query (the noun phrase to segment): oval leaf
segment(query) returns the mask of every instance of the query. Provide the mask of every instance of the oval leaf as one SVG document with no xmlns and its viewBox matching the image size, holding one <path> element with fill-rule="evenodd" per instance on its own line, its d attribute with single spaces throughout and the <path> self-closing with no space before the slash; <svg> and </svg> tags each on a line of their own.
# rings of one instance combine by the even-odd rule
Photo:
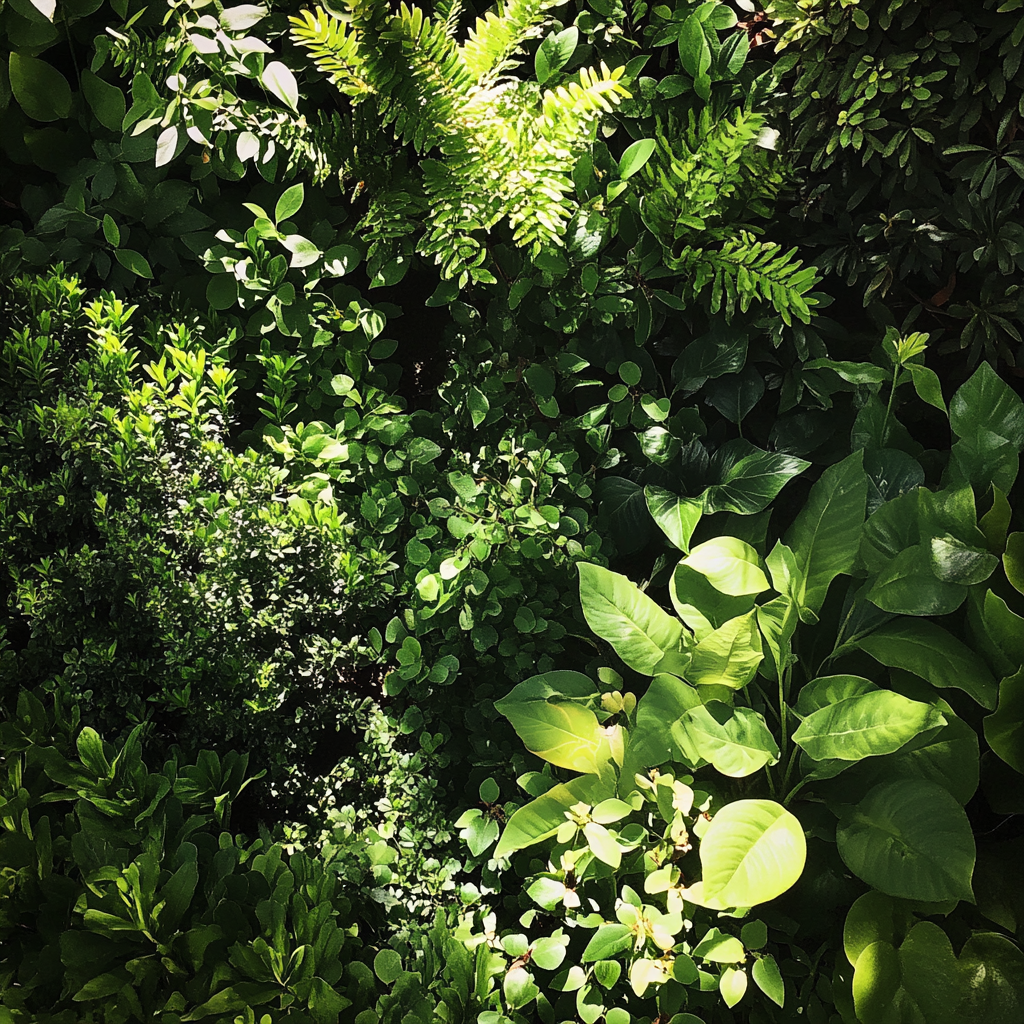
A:
<svg viewBox="0 0 1024 1024">
<path fill-rule="evenodd" d="M 703 892 L 705 897 L 727 907 L 751 907 L 775 898 L 790 889 L 802 873 L 806 856 L 806 842 L 800 822 L 779 804 L 769 800 L 740 800 L 726 805 L 715 815 L 702 838 L 699 851 L 703 872 Z"/>
<path fill-rule="evenodd" d="M 928 901 L 955 899 L 973 900 L 971 881 L 975 860 L 975 846 L 970 824 L 963 809 L 951 795 L 939 785 L 921 780 L 898 780 L 874 787 L 855 808 L 850 809 L 840 822 L 837 834 L 839 852 L 849 869 L 879 891 L 895 897 Z"/>
<path fill-rule="evenodd" d="M 297 82 L 293 73 L 286 65 L 279 61 L 273 61 L 265 67 L 260 80 L 265 87 L 292 110 L 297 112 L 298 94 Z"/>
<path fill-rule="evenodd" d="M 877 690 L 848 698 L 814 712 L 807 717 L 793 735 L 793 739 L 815 760 L 835 759 L 857 761 L 869 756 L 893 753 L 920 733 L 945 724 L 946 720 L 935 706 L 908 699 L 892 691 Z"/>
<path fill-rule="evenodd" d="M 656 147 L 655 139 L 641 139 L 630 145 L 623 154 L 619 161 L 619 178 L 624 180 L 636 173 L 648 162 Z"/>
</svg>

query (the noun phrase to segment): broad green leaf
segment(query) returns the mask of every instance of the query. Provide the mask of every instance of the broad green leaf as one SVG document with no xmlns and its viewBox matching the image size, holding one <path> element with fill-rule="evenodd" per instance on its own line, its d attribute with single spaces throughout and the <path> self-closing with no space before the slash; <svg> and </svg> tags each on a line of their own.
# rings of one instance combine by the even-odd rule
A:
<svg viewBox="0 0 1024 1024">
<path fill-rule="evenodd" d="M 980 519 L 978 525 L 985 537 L 989 550 L 998 555 L 1004 551 L 1006 543 L 1007 534 L 1011 520 L 1012 511 L 1006 496 L 997 486 L 993 485 L 992 489 L 993 495 L 992 507 Z"/>
<path fill-rule="evenodd" d="M 898 449 L 872 449 L 865 452 L 864 465 L 868 480 L 868 491 L 866 509 L 869 519 L 882 505 L 903 495 L 915 491 L 925 480 L 924 471 L 919 462 L 907 453 Z"/>
<path fill-rule="evenodd" d="M 586 773 L 598 773 L 603 737 L 603 730 L 593 711 L 577 704 L 567 702 L 549 703 L 543 699 L 517 702 L 508 698 L 494 706 L 509 719 L 526 748 L 556 766 Z"/>
<path fill-rule="evenodd" d="M 942 581 L 936 577 L 929 545 L 920 544 L 899 553 L 879 575 L 868 594 L 868 599 L 878 607 L 890 613 L 920 616 L 935 616 L 949 614 L 961 606 L 967 595 L 966 587 L 957 583 Z"/>
<path fill-rule="evenodd" d="M 708 74 L 712 60 L 711 48 L 705 33 L 704 27 L 698 15 L 694 13 L 687 17 L 678 31 L 678 46 L 680 61 L 684 69 L 694 80 L 695 91 L 703 99 L 708 100 L 710 93 L 710 80 Z"/>
<path fill-rule="evenodd" d="M 540 969 L 550 971 L 558 969 L 564 961 L 569 937 L 561 936 L 549 936 L 538 940 L 532 945 L 532 960 Z"/>
<path fill-rule="evenodd" d="M 887 667 L 904 669 L 926 680 L 936 687 L 961 689 L 990 711 L 996 707 L 998 688 L 996 682 L 980 658 L 947 631 L 927 620 L 902 618 L 881 626 L 870 634 L 855 641 L 856 645 Z"/>
<path fill-rule="evenodd" d="M 541 796 L 516 811 L 507 822 L 493 856 L 499 859 L 551 837 L 566 820 L 564 812 L 576 804 L 582 802 L 593 805 L 614 794 L 609 786 L 595 775 L 584 775 L 567 783 L 556 785 Z"/>
<path fill-rule="evenodd" d="M 1012 611 L 1004 600 L 989 589 L 984 597 L 984 622 L 990 636 L 1011 664 L 1018 667 L 1024 665 L 1024 619 Z"/>
<path fill-rule="evenodd" d="M 922 734 L 895 753 L 869 759 L 856 765 L 843 782 L 852 787 L 845 797 L 852 802 L 875 785 L 901 778 L 926 780 L 942 786 L 964 807 L 971 800 L 979 786 L 980 756 L 978 735 L 971 726 L 944 709 L 947 724 L 938 730 Z"/>
<path fill-rule="evenodd" d="M 115 257 L 120 264 L 137 276 L 152 279 L 153 273 L 149 263 L 141 254 L 134 250 L 118 248 L 115 253 Z"/>
<path fill-rule="evenodd" d="M 600 926 L 592 937 L 582 953 L 581 960 L 585 963 L 602 960 L 610 959 L 630 948 L 634 943 L 634 938 L 631 929 L 626 925 L 618 923 L 608 923 Z"/>
<path fill-rule="evenodd" d="M 994 713 L 984 719 L 984 735 L 992 750 L 1004 761 L 1019 772 L 1024 773 L 1024 666 L 1018 672 L 1003 679 L 999 685 L 998 706 Z"/>
<path fill-rule="evenodd" d="M 682 498 L 665 489 L 649 485 L 643 489 L 648 508 L 654 520 L 675 547 L 684 552 L 688 552 L 690 539 L 702 515 L 702 506 L 700 500 Z"/>
<path fill-rule="evenodd" d="M 124 94 L 121 89 L 102 80 L 90 70 L 85 67 L 81 76 L 82 90 L 87 102 L 101 125 L 111 131 L 119 132 L 125 115 L 126 107 Z"/>
<path fill-rule="evenodd" d="M 732 708 L 718 701 L 710 701 L 689 710 L 671 726 L 674 738 L 683 750 L 690 744 L 703 759 L 709 761 L 717 770 L 730 777 L 739 778 L 748 776 L 770 763 L 777 763 L 779 756 L 778 745 L 760 714 L 748 708 Z"/>
<path fill-rule="evenodd" d="M 543 40 L 535 55 L 535 71 L 538 83 L 542 85 L 555 73 L 561 70 L 572 57 L 578 42 L 578 30 L 574 25 L 559 32 L 552 32 Z"/>
<path fill-rule="evenodd" d="M 931 782 L 904 779 L 882 784 L 869 791 L 856 807 L 848 809 L 841 819 L 837 831 L 839 853 L 851 871 L 874 888 L 894 897 L 928 901 L 963 899 L 973 902 L 971 882 L 975 859 L 975 846 L 970 824 L 961 806 L 944 788 Z"/>
<path fill-rule="evenodd" d="M 523 967 L 514 967 L 507 972 L 502 981 L 502 988 L 506 1002 L 512 1010 L 517 1010 L 530 1004 L 539 995 L 539 987 L 535 984 L 532 974 Z"/>
<path fill-rule="evenodd" d="M 894 1001 L 900 986 L 900 964 L 897 952 L 891 943 L 879 941 L 868 945 L 858 957 L 853 976 L 853 996 L 857 1017 L 860 1021 L 870 1021 L 874 1024 L 898 1024 Z"/>
<path fill-rule="evenodd" d="M 747 990 L 748 982 L 746 971 L 740 968 L 730 966 L 723 969 L 719 981 L 719 991 L 725 1005 L 730 1008 L 738 1004 Z"/>
<path fill-rule="evenodd" d="M 899 948 L 899 956 L 902 983 L 897 1001 L 904 1019 L 915 1019 L 932 1024 L 959 1024 L 962 1020 L 958 1006 L 963 990 L 962 970 L 949 939 L 941 927 L 931 921 L 921 921 L 913 927 Z"/>
<path fill-rule="evenodd" d="M 678 620 L 669 615 L 625 577 L 590 563 L 579 563 L 581 601 L 587 622 L 596 634 L 609 642 L 626 665 L 643 674 L 652 675 L 656 666 L 668 652 L 678 650 L 682 636 L 682 627 Z"/>
<path fill-rule="evenodd" d="M 656 141 L 652 139 L 640 139 L 633 143 L 626 149 L 618 163 L 620 180 L 625 180 L 639 171 L 648 162 L 656 147 Z"/>
<path fill-rule="evenodd" d="M 267 1003 L 282 991 L 278 983 L 269 984 L 240 982 L 219 991 L 202 1004 L 181 1017 L 182 1021 L 188 1022 L 200 1020 L 214 1014 L 225 1015 L 238 1013 L 250 1006 L 259 1006 Z"/>
<path fill-rule="evenodd" d="M 304 185 L 300 182 L 285 190 L 277 201 L 274 215 L 275 223 L 279 224 L 293 217 L 302 207 L 304 200 Z"/>
<path fill-rule="evenodd" d="M 716 963 L 739 963 L 744 961 L 746 954 L 742 941 L 735 936 L 724 933 L 719 928 L 712 928 L 703 937 L 692 951 L 692 956 Z"/>
<path fill-rule="evenodd" d="M 781 491 L 787 482 L 804 471 L 810 464 L 804 460 L 790 455 L 762 451 L 743 441 L 733 441 L 724 445 L 716 452 L 711 464 L 711 472 L 718 475 L 719 482 L 707 488 L 703 494 L 704 508 L 709 514 L 724 511 L 745 515 L 755 514 L 764 510 Z"/>
<path fill-rule="evenodd" d="M 699 545 L 678 563 L 695 571 L 706 577 L 715 589 L 728 596 L 738 596 L 755 595 L 769 589 L 768 581 L 760 566 L 760 560 L 755 549 L 744 541 L 730 537 L 719 537 Z"/>
<path fill-rule="evenodd" d="M 11 91 L 26 115 L 38 122 L 51 122 L 65 118 L 70 114 L 72 95 L 67 79 L 54 67 L 42 60 L 14 50 L 10 55 L 8 67 Z"/>
<path fill-rule="evenodd" d="M 760 668 L 761 673 L 770 679 L 778 681 L 780 667 L 785 668 L 792 660 L 791 642 L 798 623 L 798 618 L 793 600 L 785 596 L 780 596 L 758 607 L 756 611 L 758 626 L 764 639 L 767 655 Z"/>
<path fill-rule="evenodd" d="M 949 410 L 950 424 L 957 437 L 972 438 L 983 432 L 989 432 L 1007 440 L 1018 453 L 1024 448 L 1024 402 L 996 373 L 987 362 L 982 362 L 971 378 L 962 385 L 953 396 Z"/>
<path fill-rule="evenodd" d="M 647 544 L 652 535 L 652 520 L 648 510 L 643 487 L 628 478 L 608 476 L 598 482 L 597 490 L 600 516 L 607 526 L 620 554 L 627 555 L 639 550 Z"/>
<path fill-rule="evenodd" d="M 975 932 L 967 941 L 960 953 L 960 963 L 967 990 L 965 998 L 958 1008 L 960 1014 L 959 1021 L 980 1022 L 987 1024 L 1015 1024 L 1024 1018 L 1024 954 L 1009 937 L 993 932 Z"/>
<path fill-rule="evenodd" d="M 864 525 L 860 546 L 860 558 L 870 573 L 879 573 L 886 569 L 900 553 L 919 544 L 921 539 L 919 525 L 919 499 L 916 490 L 887 501 L 871 514 Z"/>
<path fill-rule="evenodd" d="M 937 578 L 945 582 L 969 586 L 980 583 L 989 578 L 1000 562 L 996 556 L 985 550 L 965 544 L 955 537 L 947 535 L 940 537 L 933 537 L 930 542 L 931 568 Z"/>
<path fill-rule="evenodd" d="M 669 586 L 670 599 L 677 614 L 699 640 L 731 620 L 750 611 L 754 605 L 754 595 L 731 597 L 716 589 L 705 575 L 680 563 L 674 571 Z"/>
<path fill-rule="evenodd" d="M 110 774 L 110 765 L 105 753 L 103 741 L 97 732 L 89 727 L 85 727 L 79 734 L 76 743 L 79 758 L 88 770 L 100 779 L 106 779 Z"/>
<path fill-rule="evenodd" d="M 265 67 L 260 78 L 260 83 L 291 109 L 297 112 L 298 96 L 298 85 L 293 73 L 283 62 L 274 60 Z"/>
<path fill-rule="evenodd" d="M 872 890 L 857 898 L 848 912 L 844 924 L 843 945 L 846 956 L 851 965 L 856 965 L 860 955 L 867 947 L 876 942 L 886 942 L 893 946 L 901 937 L 906 923 L 909 919 L 909 913 L 903 909 L 905 905 L 895 903 L 891 897 Z"/>
<path fill-rule="evenodd" d="M 863 466 L 863 451 L 858 451 L 825 471 L 812 488 L 806 504 L 784 537 L 784 541 L 793 551 L 805 580 L 799 611 L 803 621 L 816 621 L 832 580 L 851 568 L 856 558 L 866 511 L 867 479 Z"/>
<path fill-rule="evenodd" d="M 755 959 L 751 972 L 754 982 L 764 994 L 781 1008 L 785 1005 L 785 986 L 778 965 L 771 954 Z"/>
<path fill-rule="evenodd" d="M 827 369 L 834 372 L 845 381 L 857 384 L 880 384 L 891 380 L 891 372 L 873 363 L 857 362 L 819 358 L 803 363 L 803 369 Z"/>
<path fill-rule="evenodd" d="M 120 231 L 110 214 L 105 213 L 102 222 L 102 228 L 105 239 L 108 243 L 115 248 L 119 247 L 120 241 Z"/>
<path fill-rule="evenodd" d="M 690 665 L 686 672 L 687 681 L 697 685 L 723 685 L 735 690 L 745 686 L 753 679 L 764 656 L 754 610 L 744 615 L 736 617 L 702 638 L 690 653 Z"/>
<path fill-rule="evenodd" d="M 792 739 L 816 760 L 835 759 L 850 761 L 894 752 L 922 732 L 945 724 L 946 720 L 935 706 L 914 701 L 888 690 L 876 690 L 842 700 L 813 712 L 800 724 Z"/>
<path fill-rule="evenodd" d="M 798 820 L 780 805 L 770 800 L 739 800 L 725 805 L 713 818 L 700 842 L 699 852 L 703 874 L 703 895 L 728 907 L 750 907 L 772 900 L 792 887 L 802 873 L 806 856 L 806 844 L 802 828 Z"/>
<path fill-rule="evenodd" d="M 796 709 L 797 713 L 805 718 L 833 704 L 879 690 L 878 686 L 869 680 L 855 675 L 838 674 L 813 679 L 802 687 L 797 698 Z"/>
</svg>

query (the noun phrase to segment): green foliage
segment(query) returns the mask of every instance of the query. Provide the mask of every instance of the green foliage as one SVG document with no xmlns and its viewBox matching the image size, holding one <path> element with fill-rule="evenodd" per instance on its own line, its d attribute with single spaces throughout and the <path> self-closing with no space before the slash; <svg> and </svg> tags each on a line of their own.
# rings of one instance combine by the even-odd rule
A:
<svg viewBox="0 0 1024 1024">
<path fill-rule="evenodd" d="M 198 325 L 147 326 L 142 340 L 155 356 L 141 367 L 131 328 L 135 311 L 108 294 L 89 302 L 75 278 L 64 278 L 59 270 L 49 278 L 16 280 L 5 300 L 11 323 L 0 363 L 0 391 L 4 413 L 0 430 L 0 541 L 3 549 L 6 687 L 58 679 L 61 689 L 80 701 L 87 721 L 115 734 L 147 721 L 161 755 L 171 741 L 181 743 L 190 756 L 214 739 L 258 752 L 278 791 L 310 797 L 302 748 L 328 729 L 363 727 L 368 694 L 349 673 L 370 650 L 350 620 L 364 593 L 366 605 L 379 605 L 387 597 L 388 554 L 372 543 L 360 550 L 336 509 L 287 492 L 284 475 L 265 454 L 232 452 L 225 443 L 235 375 L 216 351 L 208 352 Z"/>
<path fill-rule="evenodd" d="M 980 742 L 995 741 L 987 756 L 1017 757 L 1009 737 L 1020 725 L 1018 692 L 1024 650 L 1010 639 L 1002 596 L 1024 611 L 978 526 L 976 495 L 951 454 L 938 492 L 909 482 L 903 491 L 869 507 L 873 469 L 886 450 L 868 446 L 822 473 L 782 540 L 758 548 L 737 538 L 716 537 L 689 547 L 671 574 L 670 595 L 678 620 L 624 577 L 596 566 L 580 565 L 580 597 L 588 623 L 624 668 L 651 680 L 631 683 L 605 662 L 597 684 L 578 672 L 554 671 L 526 680 L 495 704 L 530 751 L 554 767 L 585 773 L 566 783 L 551 767 L 517 780 L 533 801 L 505 803 L 506 826 L 476 834 L 476 852 L 497 840 L 492 855 L 500 870 L 510 860 L 534 905 L 511 896 L 495 906 L 512 916 L 498 940 L 511 955 L 518 927 L 529 932 L 528 945 L 557 941 L 567 948 L 554 976 L 521 966 L 533 979 L 518 998 L 552 1004 L 556 1016 L 623 1009 L 632 1015 L 712 1014 L 716 997 L 730 1007 L 745 998 L 750 977 L 775 1006 L 797 998 L 799 976 L 778 944 L 805 951 L 822 909 L 800 908 L 818 879 L 802 877 L 806 861 L 859 878 L 830 899 L 844 913 L 859 891 L 872 890 L 848 911 L 853 921 L 868 898 L 907 909 L 903 932 L 848 956 L 853 975 L 838 961 L 818 964 L 853 1020 L 872 1021 L 900 1006 L 936 998 L 919 975 L 942 975 L 943 1012 L 958 1020 L 976 1004 L 998 1003 L 997 1019 L 1009 1021 L 1019 995 L 994 965 L 1020 950 L 986 948 L 986 930 L 971 918 L 986 872 L 965 808 L 978 787 Z M 955 431 L 1012 435 L 1020 402 L 985 364 L 952 396 L 950 410 L 972 409 L 971 426 L 950 412 Z M 939 626 L 921 606 L 920 591 L 945 584 L 953 573 L 959 599 L 938 613 L 957 611 L 969 597 L 976 612 Z M 736 917 L 772 936 L 774 904 L 797 921 L 772 939 L 771 955 L 736 932 Z M 965 936 L 992 960 L 990 981 L 961 968 L 950 944 Z M 915 379 L 905 367 L 927 340 L 888 338 L 895 381 Z M 919 549 L 914 589 L 893 592 L 887 584 Z M 997 702 L 991 655 L 1001 656 L 1000 710 L 981 723 Z M 1004 459 L 1024 448 L 1024 438 L 1005 441 Z M 913 923 L 940 910 L 950 924 Z M 1007 528 L 999 527 L 990 547 L 1002 553 Z M 842 371 L 870 379 L 869 364 Z M 994 390 L 981 404 L 969 397 L 987 386 Z M 996 631 L 1013 649 L 982 639 Z"/>
<path fill-rule="evenodd" d="M 49 1024 L 159 1020 L 171 1023 L 204 1020 L 240 1024 L 310 1021 L 331 1024 L 365 1013 L 380 1021 L 462 1020 L 468 1011 L 494 1003 L 493 965 L 485 953 L 475 961 L 449 933 L 440 914 L 418 947 L 376 948 L 363 934 L 365 907 L 345 875 L 363 874 L 369 861 L 377 875 L 396 851 L 363 835 L 307 852 L 291 850 L 265 832 L 254 843 L 229 831 L 230 804 L 252 779 L 246 779 L 248 755 L 201 753 L 195 765 L 173 757 L 154 773 L 143 763 L 139 726 L 122 746 L 111 747 L 93 730 L 79 727 L 77 706 L 55 695 L 51 712 L 35 694 L 21 691 L 16 713 L 0 724 L 6 773 L 0 792 L 0 1001 L 7 1021 Z"/>
<path fill-rule="evenodd" d="M 1021 357 L 1021 291 L 1014 279 L 1024 264 L 1024 239 L 1021 235 L 1020 198 L 1024 188 L 1024 151 L 1017 137 L 1022 114 L 1021 21 L 1015 5 L 986 0 L 966 11 L 956 3 L 927 4 L 911 0 L 841 4 L 779 0 L 766 5 L 778 35 L 776 71 L 785 83 L 776 100 L 787 147 L 809 170 L 799 204 L 793 208 L 799 243 L 821 269 L 862 290 L 865 304 L 884 305 L 891 320 L 935 333 L 942 351 L 966 350 L 971 365 L 981 357 L 1013 363 Z"/>
</svg>

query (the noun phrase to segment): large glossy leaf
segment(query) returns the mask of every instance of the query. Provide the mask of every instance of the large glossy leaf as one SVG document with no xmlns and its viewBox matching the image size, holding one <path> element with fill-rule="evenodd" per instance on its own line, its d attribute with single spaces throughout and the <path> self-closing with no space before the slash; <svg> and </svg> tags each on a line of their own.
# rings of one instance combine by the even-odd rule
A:
<svg viewBox="0 0 1024 1024">
<path fill-rule="evenodd" d="M 703 759 L 710 762 L 719 771 L 728 776 L 737 778 L 749 776 L 769 763 L 777 763 L 779 756 L 779 748 L 762 716 L 748 708 L 731 708 L 720 701 L 710 701 L 706 704 L 693 707 L 672 725 L 673 736 L 684 750 L 690 744 Z"/>
<path fill-rule="evenodd" d="M 985 430 L 1008 440 L 1018 452 L 1024 448 L 1024 402 L 995 372 L 987 362 L 983 362 L 968 381 L 959 388 L 952 398 L 949 411 L 951 427 L 956 435 L 961 438 L 972 437 Z"/>
<path fill-rule="evenodd" d="M 803 870 L 806 856 L 806 844 L 802 827 L 797 819 L 780 805 L 770 800 L 739 800 L 726 805 L 714 816 L 701 841 L 699 851 L 703 875 L 702 882 L 703 896 L 727 907 L 751 907 L 775 898 L 795 884 Z"/>
<path fill-rule="evenodd" d="M 826 470 L 812 488 L 806 504 L 784 537 L 785 543 L 793 550 L 805 580 L 800 609 L 802 620 L 816 621 L 832 580 L 850 569 L 856 559 L 865 515 L 868 483 L 863 466 L 863 451 L 858 451 Z"/>
<path fill-rule="evenodd" d="M 900 984 L 900 969 L 898 953 L 892 943 L 881 941 L 870 943 L 858 956 L 852 983 L 853 999 L 858 1021 L 871 1021 L 875 1024 L 899 1024 L 894 1003 Z"/>
<path fill-rule="evenodd" d="M 793 735 L 793 740 L 816 760 L 835 759 L 853 761 L 894 752 L 922 732 L 945 724 L 945 719 L 939 710 L 932 705 L 914 701 L 888 690 L 876 690 L 848 698 L 814 712 L 805 719 Z"/>
<path fill-rule="evenodd" d="M 998 707 L 995 712 L 984 719 L 984 735 L 993 751 L 1008 764 L 1019 772 L 1024 773 L 1024 667 L 1017 672 L 1003 679 L 999 685 Z"/>
<path fill-rule="evenodd" d="M 638 672 L 650 675 L 667 652 L 678 650 L 682 636 L 682 625 L 642 592 L 626 577 L 590 563 L 579 563 L 581 601 L 587 622 L 596 634 L 610 643 L 624 663 Z"/>
<path fill-rule="evenodd" d="M 38 58 L 16 51 L 10 53 L 9 68 L 10 88 L 23 111 L 36 121 L 49 122 L 67 117 L 70 111 L 72 95 L 67 79 L 53 66 Z"/>
<path fill-rule="evenodd" d="M 734 597 L 755 595 L 769 589 L 767 578 L 760 566 L 760 559 L 755 549 L 745 542 L 733 537 L 718 537 L 697 546 L 678 563 L 705 576 L 712 586 L 723 594 Z"/>
<path fill-rule="evenodd" d="M 929 621 L 903 618 L 883 625 L 870 634 L 855 641 L 856 645 L 887 667 L 905 669 L 941 688 L 951 687 L 963 690 L 985 708 L 992 709 L 996 706 L 998 690 L 996 682 L 980 658 L 947 631 Z"/>
<path fill-rule="evenodd" d="M 643 487 L 626 477 L 606 476 L 598 482 L 597 489 L 600 515 L 612 537 L 620 554 L 630 554 L 641 549 L 650 541 L 652 534 L 652 519 L 648 509 Z"/>
<path fill-rule="evenodd" d="M 609 753 L 602 728 L 593 711 L 571 699 L 595 695 L 596 688 L 589 678 L 573 672 L 551 672 L 527 680 L 517 685 L 508 696 L 495 703 L 495 708 L 509 720 L 528 749 L 556 766 L 586 773 L 598 773 L 600 760 L 606 760 Z M 563 692 L 569 700 L 562 699 Z"/>
<path fill-rule="evenodd" d="M 833 704 L 866 694 L 879 689 L 876 684 L 860 676 L 840 674 L 829 676 L 819 677 L 802 686 L 797 699 L 796 710 L 801 717 L 806 717 Z"/>
<path fill-rule="evenodd" d="M 960 962 L 968 992 L 959 1009 L 962 1024 L 1015 1024 L 1024 1019 L 1024 954 L 1017 945 L 1006 936 L 992 932 L 973 933 L 961 950 Z"/>
<path fill-rule="evenodd" d="M 722 685 L 736 690 L 747 685 L 754 677 L 763 655 L 760 633 L 757 626 L 756 613 L 752 610 L 746 614 L 730 620 L 719 628 L 704 636 L 690 652 L 690 665 L 686 672 L 687 680 L 698 685 Z"/>
<path fill-rule="evenodd" d="M 754 606 L 754 594 L 734 597 L 722 593 L 713 586 L 707 577 L 686 565 L 679 564 L 674 571 L 669 586 L 670 599 L 677 614 L 694 633 L 698 641 L 727 622 L 750 611 Z"/>
<path fill-rule="evenodd" d="M 804 460 L 787 454 L 765 452 L 742 440 L 734 440 L 720 447 L 712 460 L 710 468 L 713 480 L 717 477 L 719 482 L 707 488 L 703 495 L 704 508 L 709 513 L 724 511 L 745 515 L 759 513 L 776 497 L 788 481 L 805 470 L 810 464 Z"/>
<path fill-rule="evenodd" d="M 690 539 L 702 515 L 702 505 L 699 500 L 682 498 L 663 488 L 648 486 L 644 489 L 647 506 L 654 520 L 675 547 L 684 552 L 688 552 Z"/>
<path fill-rule="evenodd" d="M 594 775 L 585 775 L 554 787 L 536 799 L 517 810 L 508 820 L 493 854 L 498 859 L 551 837 L 565 820 L 565 811 L 580 802 L 594 805 L 614 794 L 610 786 Z"/>
<path fill-rule="evenodd" d="M 868 486 L 866 510 L 869 517 L 885 503 L 912 491 L 924 483 L 925 475 L 921 466 L 912 456 L 898 449 L 874 449 L 865 452 L 864 465 L 868 480 Z"/>
<path fill-rule="evenodd" d="M 906 549 L 913 547 L 920 543 L 919 518 L 919 501 L 917 492 L 913 491 L 886 502 L 870 515 L 864 525 L 860 546 L 860 557 L 869 572 L 878 573 L 885 569 L 896 556 Z"/>
<path fill-rule="evenodd" d="M 901 987 L 896 1001 L 903 1020 L 917 1020 L 931 1024 L 962 1024 L 958 1004 L 963 990 L 961 965 L 958 961 L 948 937 L 939 925 L 924 920 L 913 927 L 899 948 Z"/>
<path fill-rule="evenodd" d="M 935 574 L 928 544 L 918 544 L 899 553 L 879 575 L 868 594 L 868 599 L 878 607 L 889 613 L 922 616 L 934 616 L 948 614 L 956 610 L 967 597 L 967 589 L 963 585 L 938 579 Z"/>
<path fill-rule="evenodd" d="M 971 726 L 948 711 L 942 711 L 948 723 L 940 729 L 922 734 L 896 752 L 860 762 L 843 781 L 846 798 L 853 802 L 875 785 L 901 778 L 926 780 L 943 786 L 963 807 L 971 800 L 979 785 L 980 755 L 978 734 Z"/>
<path fill-rule="evenodd" d="M 975 859 L 975 846 L 970 824 L 962 807 L 945 789 L 935 783 L 904 779 L 881 784 L 869 791 L 856 807 L 848 809 L 841 819 L 837 832 L 837 841 L 840 854 L 850 870 L 879 891 L 895 897 L 928 901 L 955 899 L 973 900 L 971 881 Z"/>
</svg>

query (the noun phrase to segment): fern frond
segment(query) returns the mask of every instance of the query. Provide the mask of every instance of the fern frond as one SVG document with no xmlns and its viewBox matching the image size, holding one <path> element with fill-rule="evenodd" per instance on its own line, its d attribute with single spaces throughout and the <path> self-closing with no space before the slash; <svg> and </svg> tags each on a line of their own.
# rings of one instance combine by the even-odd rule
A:
<svg viewBox="0 0 1024 1024">
<path fill-rule="evenodd" d="M 462 59 L 478 83 L 485 85 L 509 68 L 511 57 L 524 41 L 539 34 L 545 19 L 545 10 L 564 2 L 564 0 L 509 0 L 478 19 L 470 30 L 468 39 L 461 49 Z"/>
<path fill-rule="evenodd" d="M 293 43 L 309 51 L 318 69 L 325 74 L 346 94 L 356 100 L 372 92 L 372 88 L 360 75 L 362 68 L 358 38 L 340 18 L 318 6 L 313 13 L 305 9 L 296 16 L 288 16 L 292 27 L 290 35 Z"/>
<path fill-rule="evenodd" d="M 435 15 L 439 20 L 443 20 L 445 32 L 449 37 L 454 39 L 458 29 L 458 23 L 463 11 L 464 0 L 439 0 L 435 5 Z"/>
<path fill-rule="evenodd" d="M 744 313 L 754 300 L 760 299 L 771 304 L 789 326 L 794 316 L 806 323 L 811 319 L 810 304 L 805 296 L 819 279 L 815 267 L 802 267 L 801 261 L 795 259 L 796 248 L 784 253 L 777 243 L 756 241 L 749 232 L 741 231 L 738 235 L 725 242 L 718 251 L 686 246 L 678 256 L 665 260 L 670 269 L 690 273 L 688 288 L 695 297 L 707 289 L 711 313 L 718 313 L 724 306 L 727 318 L 733 317 L 737 304 Z"/>
<path fill-rule="evenodd" d="M 599 70 L 584 68 L 579 72 L 580 83 L 572 81 L 544 93 L 542 105 L 542 121 L 539 127 L 540 134 L 551 141 L 567 137 L 575 137 L 582 126 L 590 124 L 602 114 L 611 113 L 621 100 L 632 97 L 620 81 L 625 71 L 623 66 L 610 71 L 603 62 Z"/>
</svg>

